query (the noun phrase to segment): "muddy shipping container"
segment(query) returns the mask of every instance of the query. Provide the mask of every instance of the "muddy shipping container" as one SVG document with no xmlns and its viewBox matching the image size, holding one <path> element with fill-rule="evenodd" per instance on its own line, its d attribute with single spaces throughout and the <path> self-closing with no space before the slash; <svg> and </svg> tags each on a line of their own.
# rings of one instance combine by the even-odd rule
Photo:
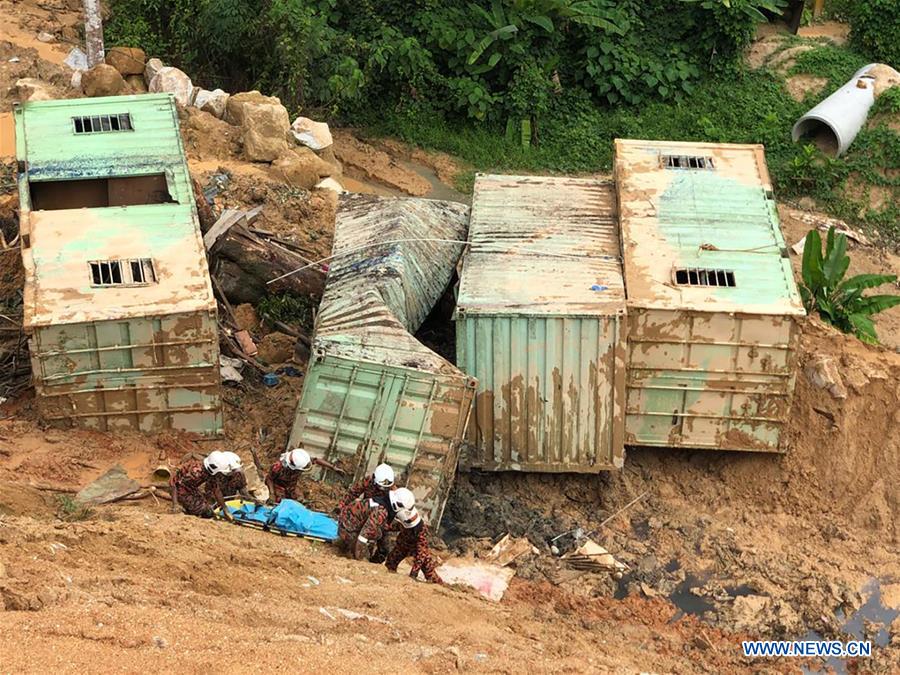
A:
<svg viewBox="0 0 900 675">
<path fill-rule="evenodd" d="M 784 429 L 794 388 L 800 318 L 804 313 L 781 231 L 762 146 L 616 140 L 615 175 L 620 213 L 628 304 L 629 335 L 626 422 L 626 440 L 628 444 L 754 451 L 785 451 Z"/>
<path fill-rule="evenodd" d="M 625 302 L 616 216 L 615 191 L 611 180 L 481 175 L 475 181 L 469 236 L 470 246 L 463 261 L 456 312 L 457 365 L 479 382 L 464 460 L 465 467 L 481 469 L 556 472 L 594 472 L 622 467 L 624 455 Z"/>
<path fill-rule="evenodd" d="M 174 103 L 170 94 L 23 103 L 15 109 L 22 253 L 25 270 L 24 323 L 28 334 L 38 404 L 43 419 L 102 430 L 131 429 L 146 431 L 177 429 L 212 435 L 223 430 L 219 388 L 216 310 Z"/>
<path fill-rule="evenodd" d="M 385 461 L 399 473 L 397 485 L 406 485 L 416 494 L 418 507 L 437 526 L 455 475 L 461 441 L 467 425 L 475 383 L 453 365 L 412 337 L 449 284 L 465 238 L 468 209 L 463 205 L 419 199 L 388 199 L 348 194 L 341 199 L 335 229 L 334 254 L 316 324 L 313 352 L 288 446 L 303 445 L 312 456 L 324 458 L 349 470 L 348 479 L 357 479 L 373 471 L 376 465 Z M 329 471 L 322 478 L 339 479 Z"/>
</svg>

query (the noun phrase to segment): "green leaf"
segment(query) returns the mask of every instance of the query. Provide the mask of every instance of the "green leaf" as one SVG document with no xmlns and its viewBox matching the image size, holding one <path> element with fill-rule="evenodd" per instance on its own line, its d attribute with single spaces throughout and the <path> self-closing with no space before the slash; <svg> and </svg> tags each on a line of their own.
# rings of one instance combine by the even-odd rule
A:
<svg viewBox="0 0 900 675">
<path fill-rule="evenodd" d="M 833 227 L 829 229 L 828 236 L 829 240 L 828 253 L 823 261 L 822 270 L 826 285 L 830 288 L 836 288 L 839 284 L 849 265 L 849 258 L 846 254 L 847 248 L 847 239 L 845 235 L 839 233 L 835 235 Z"/>
<path fill-rule="evenodd" d="M 897 275 L 875 274 L 860 274 L 847 279 L 840 284 L 836 290 L 848 293 L 853 291 L 874 288 L 889 283 L 894 283 L 897 279 Z"/>
<path fill-rule="evenodd" d="M 552 21 L 549 17 L 542 15 L 537 15 L 533 16 L 526 16 L 524 20 L 539 26 L 551 34 L 554 30 L 554 26 Z"/>
<path fill-rule="evenodd" d="M 488 61 L 487 66 L 489 70 L 498 64 L 497 63 L 501 60 L 501 55 L 499 52 L 492 54 Z"/>
<path fill-rule="evenodd" d="M 824 286 L 824 280 L 822 272 L 822 245 L 821 238 L 817 230 L 811 230 L 806 236 L 804 246 L 802 264 L 802 278 L 804 283 L 810 291 L 812 295 L 816 295 L 818 289 Z"/>
<path fill-rule="evenodd" d="M 900 296 L 894 295 L 874 295 L 861 298 L 855 303 L 854 309 L 854 313 L 870 316 L 884 311 L 900 304 Z"/>
<path fill-rule="evenodd" d="M 489 46 L 495 42 L 501 35 L 517 33 L 518 29 L 515 25 L 508 25 L 490 32 L 479 41 L 476 45 L 469 57 L 467 62 L 469 66 L 475 63 Z"/>
<path fill-rule="evenodd" d="M 860 314 L 849 314 L 848 319 L 854 330 L 854 333 L 860 340 L 869 344 L 878 344 L 878 340 L 874 322 L 867 316 Z"/>
</svg>

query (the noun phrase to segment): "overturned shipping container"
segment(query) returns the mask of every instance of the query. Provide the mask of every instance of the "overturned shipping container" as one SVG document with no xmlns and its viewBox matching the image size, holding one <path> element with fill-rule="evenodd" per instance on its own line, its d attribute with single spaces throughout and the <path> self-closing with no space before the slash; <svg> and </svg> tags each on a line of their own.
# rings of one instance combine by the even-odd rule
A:
<svg viewBox="0 0 900 675">
<path fill-rule="evenodd" d="M 213 435 L 221 431 L 216 313 L 189 175 L 182 147 L 175 104 L 169 94 L 24 103 L 15 109 L 22 253 L 26 275 L 24 311 L 39 409 L 44 419 L 103 430 L 128 429 L 147 431 L 178 429 Z"/>
<path fill-rule="evenodd" d="M 627 444 L 756 451 L 785 451 L 784 428 L 793 395 L 799 333 L 798 320 L 804 313 L 782 236 L 762 146 L 616 140 L 615 175 L 619 203 L 628 304 Z"/>
<path fill-rule="evenodd" d="M 358 195 L 342 196 L 335 227 L 334 253 L 318 315 L 311 359 L 289 444 L 302 444 L 312 455 L 349 468 L 354 480 L 370 472 L 382 461 L 399 471 L 399 483 L 414 490 L 419 507 L 436 527 L 439 522 L 456 470 L 461 440 L 466 429 L 474 390 L 474 381 L 412 337 L 448 285 L 463 246 L 468 208 L 464 205 L 419 199 L 389 199 Z"/>
<path fill-rule="evenodd" d="M 594 472 L 622 467 L 624 458 L 625 303 L 613 182 L 593 179 L 503 176 L 476 177 L 469 235 L 470 246 L 462 265 L 456 316 L 458 366 L 479 382 L 464 460 L 465 466 L 483 469 L 558 472 Z"/>
</svg>

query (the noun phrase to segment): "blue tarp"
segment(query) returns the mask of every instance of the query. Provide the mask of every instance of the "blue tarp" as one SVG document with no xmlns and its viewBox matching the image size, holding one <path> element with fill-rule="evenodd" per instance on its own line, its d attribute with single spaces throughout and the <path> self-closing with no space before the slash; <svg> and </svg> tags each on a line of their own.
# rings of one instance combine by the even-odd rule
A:
<svg viewBox="0 0 900 675">
<path fill-rule="evenodd" d="M 238 507 L 232 506 L 233 502 L 229 502 L 227 507 L 235 520 L 262 525 L 268 525 L 271 529 L 299 535 L 313 537 L 330 541 L 337 539 L 338 533 L 337 522 L 325 514 L 309 510 L 303 505 L 296 501 L 284 499 L 275 508 L 267 506 L 256 506 L 252 503 L 244 503 Z"/>
</svg>

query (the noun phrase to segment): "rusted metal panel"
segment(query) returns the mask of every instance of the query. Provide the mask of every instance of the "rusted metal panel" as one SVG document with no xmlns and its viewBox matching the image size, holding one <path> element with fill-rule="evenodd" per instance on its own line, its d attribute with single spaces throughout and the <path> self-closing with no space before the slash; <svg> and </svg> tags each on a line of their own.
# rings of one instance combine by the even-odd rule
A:
<svg viewBox="0 0 900 675">
<path fill-rule="evenodd" d="M 626 424 L 626 444 L 779 452 L 785 449 L 783 432 L 794 387 L 799 318 L 805 314 L 787 257 L 762 146 L 617 140 L 615 165 L 628 299 L 628 362 Z"/>
<path fill-rule="evenodd" d="M 218 343 L 215 314 L 216 309 L 173 98 L 165 94 L 25 103 L 15 108 L 17 157 L 24 170 L 19 172 L 20 218 L 23 264 L 25 269 L 24 324 L 30 340 L 39 407 L 49 421 L 63 420 L 100 429 L 127 428 L 150 430 L 173 428 L 210 434 L 222 431 L 222 414 L 218 391 Z M 122 261 L 122 271 L 143 260 L 149 260 L 146 276 L 108 284 L 99 283 L 90 265 L 99 261 Z M 99 133 L 83 133 L 86 116 L 104 123 Z"/>
<path fill-rule="evenodd" d="M 335 229 L 334 254 L 316 324 L 313 353 L 288 445 L 302 444 L 313 455 L 348 467 L 353 478 L 363 476 L 384 460 L 400 474 L 399 482 L 414 491 L 420 508 L 435 526 L 439 523 L 456 469 L 461 442 L 468 422 L 475 383 L 453 365 L 421 344 L 410 334 L 420 326 L 449 283 L 465 239 L 467 206 L 419 199 L 387 199 L 352 194 L 341 198 Z M 320 477 L 334 480 L 340 478 L 325 471 Z"/>
<path fill-rule="evenodd" d="M 476 178 L 469 237 L 470 245 L 462 266 L 456 316 L 458 365 L 479 382 L 463 465 L 479 469 L 557 472 L 594 472 L 621 467 L 624 459 L 625 297 L 619 253 L 615 196 L 611 180 L 508 176 L 480 176 Z"/>
<path fill-rule="evenodd" d="M 175 428 L 203 434 L 221 433 L 223 426 L 218 394 L 218 354 L 215 316 L 210 314 L 180 315 L 129 319 L 120 321 L 57 325 L 36 328 L 31 339 L 31 357 L 36 384 L 38 405 L 43 419 L 52 422 L 67 421 L 77 426 L 102 430 L 126 429 L 154 432 Z"/>
</svg>

